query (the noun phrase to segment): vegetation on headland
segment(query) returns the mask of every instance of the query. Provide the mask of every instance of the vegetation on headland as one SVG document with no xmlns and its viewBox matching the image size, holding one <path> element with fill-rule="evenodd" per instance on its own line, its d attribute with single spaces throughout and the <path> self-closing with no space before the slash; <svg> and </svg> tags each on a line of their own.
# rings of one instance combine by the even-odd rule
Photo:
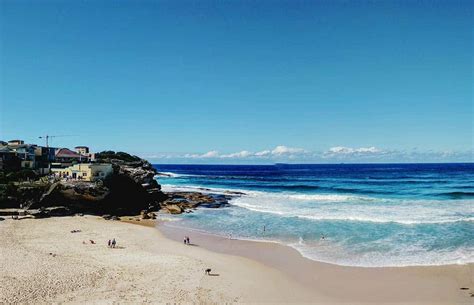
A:
<svg viewBox="0 0 474 305">
<path fill-rule="evenodd" d="M 103 161 L 115 159 L 116 160 L 121 160 L 127 162 L 134 162 L 141 161 L 143 160 L 139 157 L 134 155 L 127 154 L 129 153 L 118 151 L 120 152 L 108 151 L 103 151 L 98 153 L 97 154 L 96 152 L 95 157 L 97 161 Z"/>
<path fill-rule="evenodd" d="M 14 171 L 7 171 L 9 170 L 0 171 L 0 184 L 6 184 L 14 182 L 27 181 L 27 180 L 36 179 L 40 177 L 36 172 L 30 169 L 20 169 L 22 170 Z"/>
</svg>

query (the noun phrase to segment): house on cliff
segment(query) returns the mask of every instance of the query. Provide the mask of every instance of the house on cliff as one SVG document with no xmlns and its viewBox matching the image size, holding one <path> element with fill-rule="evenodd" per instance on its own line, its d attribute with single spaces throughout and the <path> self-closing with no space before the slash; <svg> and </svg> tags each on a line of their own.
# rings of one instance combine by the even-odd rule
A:
<svg viewBox="0 0 474 305">
<path fill-rule="evenodd" d="M 12 140 L 8 141 L 8 143 L 7 144 L 11 146 L 17 146 L 22 145 L 25 143 L 23 142 L 25 141 L 21 140 L 15 139 L 17 140 Z"/>
<path fill-rule="evenodd" d="M 20 159 L 16 156 L 16 152 L 10 148 L 5 145 L 6 146 L 0 146 L 0 170 L 17 170 L 21 167 Z"/>
<path fill-rule="evenodd" d="M 89 147 L 85 146 L 77 146 L 76 145 L 75 150 L 78 154 L 85 155 L 89 154 Z"/>
<path fill-rule="evenodd" d="M 94 161 L 95 154 L 89 152 L 89 147 L 85 146 L 77 146 L 74 151 L 67 148 L 62 148 L 46 147 L 33 144 L 27 144 L 22 140 L 11 140 L 7 142 L 0 141 L 0 168 L 17 171 L 22 168 L 35 170 L 38 174 L 48 174 L 54 169 L 63 169 L 78 164 Z M 108 173 L 107 169 L 103 170 L 98 170 L 99 176 L 101 172 Z"/>
<path fill-rule="evenodd" d="M 91 153 L 89 147 L 87 146 L 77 146 L 74 148 L 76 152 L 77 153 L 83 156 L 87 156 L 89 161 L 95 161 L 95 153 Z"/>
<path fill-rule="evenodd" d="M 71 165 L 74 163 L 86 162 L 90 159 L 87 155 L 83 155 L 77 152 L 71 150 L 67 148 L 61 148 L 56 150 L 55 157 L 55 162 L 64 163 Z"/>
<path fill-rule="evenodd" d="M 11 140 L 6 143 L 2 141 L 1 146 L 3 151 L 2 155 L 2 159 L 8 158 L 12 159 L 12 154 L 19 160 L 21 168 L 31 169 L 39 171 L 40 174 L 45 174 L 49 172 L 49 163 L 54 160 L 55 154 L 55 150 L 54 148 L 39 146 L 35 144 L 25 144 L 23 140 Z M 12 170 L 15 167 L 11 167 Z M 10 156 L 5 155 L 9 154 Z"/>
<path fill-rule="evenodd" d="M 52 173 L 53 173 L 58 177 L 65 179 L 81 180 L 86 181 L 91 181 L 102 180 L 106 178 L 113 173 L 113 169 L 112 164 L 104 163 L 80 163 L 72 165 L 66 168 L 51 168 Z"/>
<path fill-rule="evenodd" d="M 24 144 L 9 144 L 14 141 L 10 141 L 9 140 L 8 148 L 15 152 L 16 156 L 21 160 L 21 167 L 24 168 L 28 168 L 32 169 L 36 168 L 36 157 L 35 150 L 37 146 L 36 145 Z M 14 140 L 18 142 L 14 142 L 16 143 L 23 143 L 23 141 L 18 140 Z"/>
</svg>

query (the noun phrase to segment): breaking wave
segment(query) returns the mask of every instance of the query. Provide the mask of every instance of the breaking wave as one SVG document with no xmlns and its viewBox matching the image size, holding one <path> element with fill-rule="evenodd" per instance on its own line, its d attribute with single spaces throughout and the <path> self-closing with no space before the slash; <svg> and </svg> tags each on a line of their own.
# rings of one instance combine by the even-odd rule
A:
<svg viewBox="0 0 474 305">
<path fill-rule="evenodd" d="M 211 210 L 201 209 L 177 217 L 182 220 L 174 225 L 241 239 L 279 242 L 297 249 L 303 255 L 314 260 L 342 265 L 369 267 L 462 264 L 474 262 L 474 240 L 471 235 L 474 230 L 474 164 L 396 165 L 396 169 L 388 165 L 288 165 L 275 167 L 265 166 L 185 166 L 185 170 L 177 166 L 177 175 L 160 179 L 164 191 L 196 191 L 206 193 L 233 195 L 229 207 Z M 174 171 L 173 167 L 167 166 L 166 171 Z M 266 229 L 263 235 L 263 225 Z"/>
</svg>

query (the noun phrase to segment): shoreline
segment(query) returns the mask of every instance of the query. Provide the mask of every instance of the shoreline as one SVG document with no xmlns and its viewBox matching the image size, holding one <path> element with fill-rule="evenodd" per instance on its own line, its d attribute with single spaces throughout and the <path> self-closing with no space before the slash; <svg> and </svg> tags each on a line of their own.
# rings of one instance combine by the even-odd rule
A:
<svg viewBox="0 0 474 305">
<path fill-rule="evenodd" d="M 474 263 L 462 264 L 415 266 L 377 267 L 346 266 L 316 261 L 305 257 L 297 250 L 292 247 L 278 242 L 231 239 L 209 233 L 178 227 L 174 227 L 158 221 L 157 228 L 164 236 L 177 242 L 181 242 L 184 235 L 191 237 L 191 242 L 211 251 L 248 258 L 280 271 L 295 281 L 311 290 L 317 286 L 319 291 L 328 297 L 340 296 L 340 286 L 344 286 L 344 302 L 380 303 L 386 300 L 396 303 L 416 302 L 417 305 L 423 303 L 432 304 L 455 301 L 461 304 L 468 303 L 470 298 L 464 299 L 461 287 L 470 287 L 474 291 Z M 378 294 L 373 294 L 375 289 Z M 403 291 L 402 295 L 397 294 Z"/>
<path fill-rule="evenodd" d="M 104 220 L 100 217 L 85 215 L 39 219 L 7 220 L 0 222 L 0 245 L 0 261 L 4 264 L 0 270 L 0 303 L 156 303 L 190 303 L 213 304 L 233 303 L 356 304 L 472 304 L 470 293 L 474 292 L 472 265 L 467 266 L 387 268 L 372 268 L 346 267 L 314 262 L 304 258 L 294 249 L 274 243 L 228 240 L 220 242 L 193 234 L 189 234 L 195 246 L 183 245 L 181 238 L 187 233 L 181 229 L 175 233 L 180 236 L 178 242 L 167 237 L 163 225 L 150 226 L 154 221 L 143 223 L 123 217 L 125 221 Z M 107 248 L 107 239 L 117 239 L 117 249 Z M 207 249 L 207 240 L 211 244 L 225 246 L 220 250 Z M 204 274 L 205 268 L 212 268 L 211 277 Z M 470 290 L 460 290 L 463 286 Z M 232 250 L 228 253 L 218 252 Z"/>
<path fill-rule="evenodd" d="M 247 303 L 305 303 L 338 304 L 323 295 L 305 288 L 284 276 L 281 272 L 246 258 L 212 252 L 200 247 L 189 247 L 166 238 L 156 228 L 119 221 L 104 220 L 100 216 L 84 216 L 62 217 L 39 219 L 7 220 L 0 222 L 0 242 L 1 246 L 0 261 L 4 264 L 0 270 L 0 303 L 18 304 L 31 303 L 99 303 L 114 304 L 118 303 L 133 304 L 137 303 L 214 304 Z M 107 239 L 115 238 L 118 242 L 115 249 L 107 247 Z M 208 268 L 213 268 L 210 276 L 203 272 Z"/>
<path fill-rule="evenodd" d="M 318 260 L 304 255 L 301 251 L 291 245 L 275 240 L 270 240 L 258 239 L 235 237 L 231 236 L 228 238 L 224 236 L 207 231 L 184 227 L 168 225 L 169 220 L 163 220 L 157 217 L 155 226 L 167 237 L 176 241 L 180 241 L 177 235 L 176 237 L 174 231 L 182 230 L 188 232 L 188 235 L 193 234 L 205 237 L 206 239 L 219 241 L 224 240 L 229 240 L 245 243 L 257 243 L 276 244 L 282 247 L 292 249 L 303 259 L 318 263 L 340 267 L 355 268 L 365 268 L 369 269 L 380 268 L 420 268 L 433 267 L 456 266 L 467 266 L 472 265 L 474 269 L 474 262 L 453 263 L 441 264 L 411 265 L 404 265 L 382 266 L 377 265 L 373 266 L 346 265 Z M 206 242 L 205 244 L 206 248 L 212 247 L 212 243 Z M 219 251 L 218 246 L 215 251 Z"/>
</svg>

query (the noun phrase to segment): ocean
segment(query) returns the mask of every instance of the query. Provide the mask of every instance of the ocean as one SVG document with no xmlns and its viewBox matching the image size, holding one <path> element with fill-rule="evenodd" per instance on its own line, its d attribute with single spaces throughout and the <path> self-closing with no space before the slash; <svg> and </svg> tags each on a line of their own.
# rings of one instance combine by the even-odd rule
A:
<svg viewBox="0 0 474 305">
<path fill-rule="evenodd" d="M 274 165 L 153 165 L 159 172 L 169 173 L 170 177 L 156 177 L 165 190 L 202 191 L 203 187 L 215 193 L 237 191 L 246 194 L 231 200 L 229 206 L 217 209 L 201 208 L 193 212 L 176 216 L 169 225 L 188 228 L 222 236 L 242 239 L 279 242 L 297 249 L 303 256 L 318 261 L 348 266 L 362 266 L 367 267 L 459 264 L 474 262 L 474 163 L 462 164 L 367 164 L 301 165 L 278 164 Z"/>
</svg>

